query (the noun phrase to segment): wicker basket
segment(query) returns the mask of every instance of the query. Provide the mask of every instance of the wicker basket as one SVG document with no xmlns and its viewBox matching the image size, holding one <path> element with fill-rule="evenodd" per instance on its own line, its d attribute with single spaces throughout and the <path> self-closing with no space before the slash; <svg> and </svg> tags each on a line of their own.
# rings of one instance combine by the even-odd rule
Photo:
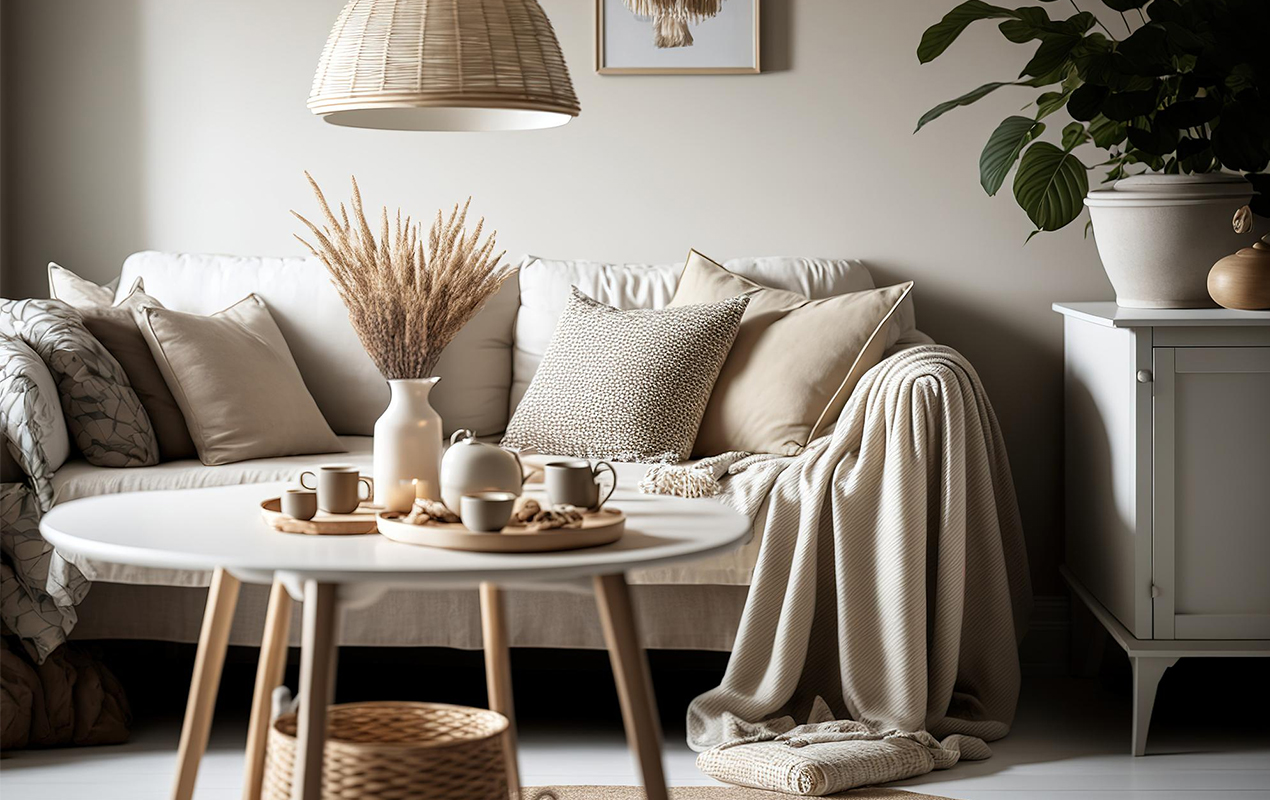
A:
<svg viewBox="0 0 1270 800">
<path fill-rule="evenodd" d="M 508 796 L 507 773 L 500 736 L 507 730 L 508 720 L 497 712 L 455 705 L 396 702 L 370 702 L 330 706 L 328 713 L 328 726 L 324 752 L 322 799 L 327 800 L 500 800 Z M 285 714 L 275 720 L 269 732 L 262 798 L 266 800 L 290 800 L 296 749 L 297 715 Z"/>
</svg>

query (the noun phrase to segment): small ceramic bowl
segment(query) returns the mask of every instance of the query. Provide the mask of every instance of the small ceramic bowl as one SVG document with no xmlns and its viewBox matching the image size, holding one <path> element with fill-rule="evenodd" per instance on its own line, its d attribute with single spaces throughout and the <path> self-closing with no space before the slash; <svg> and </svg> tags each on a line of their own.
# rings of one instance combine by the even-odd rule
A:
<svg viewBox="0 0 1270 800">
<path fill-rule="evenodd" d="M 460 517 L 467 530 L 478 532 L 499 532 L 504 528 L 511 517 L 517 496 L 510 492 L 493 491 L 461 496 L 460 504 Z"/>
<path fill-rule="evenodd" d="M 316 491 L 307 489 L 288 489 L 281 495 L 281 512 L 297 520 L 310 520 L 316 515 L 318 508 Z"/>
</svg>

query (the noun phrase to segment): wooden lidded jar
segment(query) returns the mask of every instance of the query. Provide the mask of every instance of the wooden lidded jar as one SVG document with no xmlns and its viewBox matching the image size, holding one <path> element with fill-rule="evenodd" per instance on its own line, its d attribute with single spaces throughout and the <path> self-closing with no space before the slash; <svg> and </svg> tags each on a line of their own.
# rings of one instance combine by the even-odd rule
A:
<svg viewBox="0 0 1270 800">
<path fill-rule="evenodd" d="M 1259 310 L 1270 309 L 1270 233 L 1252 246 L 1244 248 L 1217 261 L 1210 271 L 1207 280 L 1207 287 L 1211 298 L 1223 307 L 1242 310 Z M 1235 218 L 1234 227 L 1239 234 L 1251 227 L 1251 217 L 1245 206 Z"/>
</svg>

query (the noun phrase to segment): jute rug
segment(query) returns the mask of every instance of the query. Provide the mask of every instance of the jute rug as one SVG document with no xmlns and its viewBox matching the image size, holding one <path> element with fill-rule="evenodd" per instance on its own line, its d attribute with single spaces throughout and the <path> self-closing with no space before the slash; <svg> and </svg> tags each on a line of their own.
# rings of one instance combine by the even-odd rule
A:
<svg viewBox="0 0 1270 800">
<path fill-rule="evenodd" d="M 578 786 L 526 787 L 522 788 L 522 800 L 645 800 L 643 788 L 634 786 Z M 702 786 L 698 787 L 673 787 L 669 789 L 671 800 L 791 800 L 796 796 L 749 788 L 725 786 Z M 946 797 L 882 788 L 862 788 L 830 796 L 828 800 L 952 800 Z"/>
</svg>

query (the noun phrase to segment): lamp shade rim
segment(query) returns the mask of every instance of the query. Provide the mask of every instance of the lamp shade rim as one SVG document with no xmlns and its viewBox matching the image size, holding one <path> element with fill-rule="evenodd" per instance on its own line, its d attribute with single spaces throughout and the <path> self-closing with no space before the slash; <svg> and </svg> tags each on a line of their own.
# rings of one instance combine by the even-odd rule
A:
<svg viewBox="0 0 1270 800">
<path fill-rule="evenodd" d="M 342 108 L 315 112 L 330 124 L 347 127 L 407 131 L 502 131 L 544 129 L 562 126 L 571 121 L 577 114 L 560 111 L 523 108 L 501 108 L 484 105 L 434 105 L 421 106 L 395 105 L 363 106 L 346 105 Z"/>
</svg>

